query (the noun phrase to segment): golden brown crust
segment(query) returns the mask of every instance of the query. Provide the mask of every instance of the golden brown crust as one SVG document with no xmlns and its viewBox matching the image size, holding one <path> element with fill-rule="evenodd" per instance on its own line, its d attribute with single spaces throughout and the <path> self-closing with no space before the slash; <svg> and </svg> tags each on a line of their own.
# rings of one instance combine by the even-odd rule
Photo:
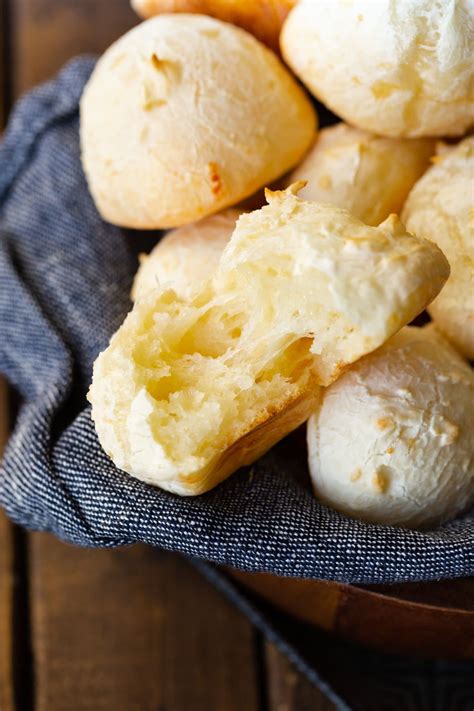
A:
<svg viewBox="0 0 474 711">
<path fill-rule="evenodd" d="M 251 35 L 233 25 L 205 15 L 189 14 L 167 14 L 154 17 L 132 29 L 111 46 L 99 60 L 81 98 L 81 137 L 83 165 L 92 195 L 102 217 L 113 224 L 142 229 L 177 227 L 197 220 L 237 203 L 284 174 L 301 160 L 313 140 L 317 120 L 312 103 L 275 55 Z"/>
<path fill-rule="evenodd" d="M 250 0 L 243 2 L 239 0 L 131 0 L 132 6 L 139 15 L 145 19 L 161 13 L 189 13 L 206 14 L 241 27 L 252 34 L 265 44 L 274 50 L 278 52 L 279 42 L 279 36 L 282 24 L 289 12 L 298 0 Z"/>
</svg>

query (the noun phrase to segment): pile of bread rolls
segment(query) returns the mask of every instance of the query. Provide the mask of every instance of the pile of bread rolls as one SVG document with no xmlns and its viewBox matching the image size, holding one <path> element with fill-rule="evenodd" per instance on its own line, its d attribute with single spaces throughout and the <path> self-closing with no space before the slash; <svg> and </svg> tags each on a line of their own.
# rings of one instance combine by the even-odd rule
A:
<svg viewBox="0 0 474 711">
<path fill-rule="evenodd" d="M 399 0 L 267 0 L 240 3 L 227 0 L 133 0 L 133 7 L 147 19 L 118 40 L 99 60 L 80 101 L 82 159 L 90 190 L 102 218 L 120 226 L 144 229 L 174 228 L 141 261 L 132 290 L 133 308 L 96 362 L 89 397 L 99 441 L 117 466 L 131 475 L 176 494 L 193 496 L 209 490 L 242 466 L 251 463 L 292 430 L 307 421 L 309 469 L 316 496 L 325 504 L 368 522 L 414 527 L 439 525 L 474 505 L 474 374 L 466 359 L 474 359 L 474 137 L 464 137 L 474 124 L 472 41 L 474 10 L 470 0 Z M 314 103 L 305 89 L 345 120 L 320 132 Z M 433 322 L 421 328 L 407 325 L 426 308 Z M 258 208 L 250 212 L 246 199 L 256 194 Z"/>
</svg>

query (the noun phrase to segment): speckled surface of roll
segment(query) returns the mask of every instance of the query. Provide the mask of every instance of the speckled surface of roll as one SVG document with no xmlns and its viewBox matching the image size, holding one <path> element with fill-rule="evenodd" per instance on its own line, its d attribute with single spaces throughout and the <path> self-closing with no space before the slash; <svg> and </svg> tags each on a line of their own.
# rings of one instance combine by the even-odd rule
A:
<svg viewBox="0 0 474 711">
<path fill-rule="evenodd" d="M 344 120 L 358 127 L 389 136 L 462 136 L 474 124 L 474 64 L 472 60 L 472 39 L 474 32 L 474 1 L 467 0 L 300 0 L 284 23 L 280 39 L 283 56 L 289 65 L 315 95 Z"/>
<path fill-rule="evenodd" d="M 134 28 L 110 47 L 100 59 L 85 89 L 81 103 L 81 139 L 83 164 L 92 195 L 101 214 L 107 221 L 123 226 L 148 229 L 180 226 L 233 205 L 286 172 L 300 160 L 312 141 L 316 125 L 315 112 L 307 96 L 277 57 L 250 34 L 230 24 L 202 15 L 177 14 L 157 16 Z"/>
<path fill-rule="evenodd" d="M 406 327 L 375 352 L 357 362 L 322 394 L 317 409 L 308 422 L 307 431 L 310 471 L 316 495 L 325 503 L 349 515 L 375 523 L 412 527 L 434 526 L 446 521 L 474 505 L 474 421 L 472 415 L 474 396 L 474 374 L 469 365 L 432 326 L 422 328 Z"/>
<path fill-rule="evenodd" d="M 438 327 L 468 359 L 474 360 L 474 137 L 469 137 L 454 147 L 440 146 L 434 164 L 416 184 L 407 200 L 403 213 L 409 231 L 436 242 L 450 262 L 451 274 L 444 288 L 428 310 Z"/>
<path fill-rule="evenodd" d="M 195 223 L 173 230 L 163 237 L 149 255 L 140 255 L 140 266 L 134 280 L 131 297 L 134 301 L 154 290 L 169 284 L 179 296 L 190 296 L 198 292 L 205 280 L 213 275 L 217 268 L 221 255 L 233 232 L 239 214 L 238 210 L 229 209 L 221 213 L 207 217 Z"/>
<path fill-rule="evenodd" d="M 340 123 L 320 131 L 310 152 L 300 165 L 293 171 L 288 179 L 288 184 L 301 180 L 307 180 L 308 184 L 300 193 L 304 199 L 334 204 L 344 208 L 369 225 L 378 225 L 392 213 L 399 214 L 411 189 L 430 164 L 429 160 L 435 151 L 435 139 L 398 139 L 382 137 Z"/>
</svg>

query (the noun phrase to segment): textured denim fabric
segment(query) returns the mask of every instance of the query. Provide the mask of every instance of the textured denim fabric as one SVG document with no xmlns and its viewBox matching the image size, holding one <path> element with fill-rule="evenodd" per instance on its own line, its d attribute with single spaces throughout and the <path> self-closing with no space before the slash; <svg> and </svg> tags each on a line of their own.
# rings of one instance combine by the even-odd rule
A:
<svg viewBox="0 0 474 711">
<path fill-rule="evenodd" d="M 32 529 L 47 530 L 71 542 L 86 546 L 115 546 L 139 541 L 247 570 L 268 571 L 281 575 L 371 583 L 430 580 L 474 574 L 474 513 L 432 531 L 420 532 L 367 524 L 350 519 L 321 505 L 297 476 L 302 456 L 288 457 L 278 447 L 249 469 L 240 471 L 210 493 L 194 498 L 181 498 L 144 484 L 119 471 L 100 448 L 85 398 L 93 361 L 130 308 L 128 293 L 137 262 L 125 232 L 102 221 L 91 200 L 80 164 L 78 104 L 82 89 L 93 67 L 93 60 L 85 58 L 73 61 L 56 79 L 28 94 L 16 107 L 0 151 L 0 370 L 21 394 L 23 404 L 0 471 L 0 503 L 13 520 Z"/>
</svg>

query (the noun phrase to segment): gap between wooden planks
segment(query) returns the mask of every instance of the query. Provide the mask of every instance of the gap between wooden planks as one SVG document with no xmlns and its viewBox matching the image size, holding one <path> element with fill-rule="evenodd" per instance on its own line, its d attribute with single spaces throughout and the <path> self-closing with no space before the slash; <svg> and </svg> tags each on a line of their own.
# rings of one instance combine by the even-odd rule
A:
<svg viewBox="0 0 474 711">
<path fill-rule="evenodd" d="M 270 711 L 321 711 L 332 708 L 314 688 L 294 671 L 289 663 L 270 643 L 263 646 L 263 660 L 257 661 L 256 634 L 248 623 L 180 558 L 140 546 L 125 550 L 87 551 L 70 547 L 44 534 L 29 534 L 29 574 L 31 638 L 34 653 L 35 707 L 38 711 L 55 711 L 84 709 L 126 711 L 166 708 L 172 711 L 210 709 L 248 711 L 265 707 Z M 74 55 L 86 52 L 100 52 L 137 21 L 125 0 L 78 0 L 72 4 L 59 0 L 10 0 L 8 7 L 11 30 L 11 57 L 9 81 L 15 96 L 49 77 Z M 0 708 L 5 711 L 13 710 L 13 621 L 14 563 L 12 527 L 1 514 L 0 591 L 0 653 Z M 3 403 L 6 423 L 6 399 Z M 264 678 L 257 678 L 264 668 Z"/>
</svg>

